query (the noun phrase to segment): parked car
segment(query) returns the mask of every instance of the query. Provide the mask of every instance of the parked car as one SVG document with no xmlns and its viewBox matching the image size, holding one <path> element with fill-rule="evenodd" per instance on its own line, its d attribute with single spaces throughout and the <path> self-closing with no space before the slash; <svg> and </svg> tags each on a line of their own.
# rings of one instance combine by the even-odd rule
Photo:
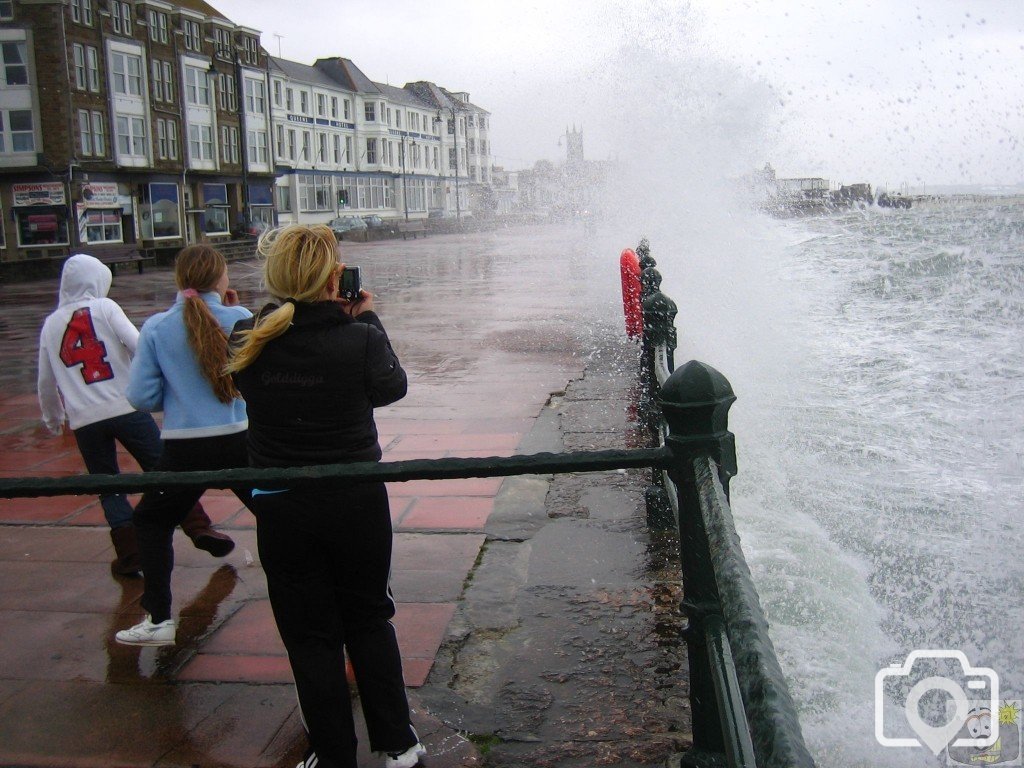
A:
<svg viewBox="0 0 1024 768">
<path fill-rule="evenodd" d="M 363 230 L 367 229 L 367 223 L 360 217 L 353 215 L 346 215 L 331 220 L 328 225 L 332 230 L 338 239 L 346 232 L 357 230 Z"/>
<path fill-rule="evenodd" d="M 361 217 L 369 229 L 381 229 L 387 226 L 380 216 L 371 214 Z"/>
</svg>

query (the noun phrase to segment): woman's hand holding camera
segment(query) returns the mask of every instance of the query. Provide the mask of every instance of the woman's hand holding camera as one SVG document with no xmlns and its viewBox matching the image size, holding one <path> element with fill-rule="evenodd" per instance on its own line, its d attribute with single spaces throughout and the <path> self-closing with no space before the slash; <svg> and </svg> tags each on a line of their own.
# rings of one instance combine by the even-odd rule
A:
<svg viewBox="0 0 1024 768">
<path fill-rule="evenodd" d="M 345 313 L 354 318 L 364 312 L 373 310 L 373 294 L 361 288 L 358 298 L 353 300 L 339 299 L 342 308 Z"/>
</svg>

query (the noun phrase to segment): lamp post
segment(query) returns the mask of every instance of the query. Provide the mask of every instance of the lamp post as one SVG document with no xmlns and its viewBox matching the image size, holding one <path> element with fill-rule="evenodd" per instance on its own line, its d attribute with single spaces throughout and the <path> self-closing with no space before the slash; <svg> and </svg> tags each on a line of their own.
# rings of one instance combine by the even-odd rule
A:
<svg viewBox="0 0 1024 768">
<path fill-rule="evenodd" d="M 238 110 L 239 120 L 239 145 L 241 165 L 242 205 L 242 224 L 244 231 L 248 234 L 250 223 L 250 208 L 248 170 L 248 145 L 246 111 L 246 98 L 244 90 L 244 80 L 242 68 L 242 57 L 238 54 L 237 48 L 233 51 L 235 88 L 240 109 Z M 237 47 L 237 40 L 233 40 L 235 44 Z"/>
<path fill-rule="evenodd" d="M 407 190 L 406 179 L 405 144 L 406 137 L 403 135 L 400 142 L 400 156 L 402 172 L 403 203 L 404 209 L 404 217 L 407 223 L 409 219 Z"/>
<path fill-rule="evenodd" d="M 458 127 L 455 108 L 450 106 L 438 109 L 438 121 L 442 120 L 441 114 L 442 110 L 447 110 L 451 115 L 451 123 L 454 142 L 455 160 L 456 207 L 457 209 L 457 220 L 461 222 L 461 210 L 460 193 L 459 170 L 458 135 Z"/>
</svg>

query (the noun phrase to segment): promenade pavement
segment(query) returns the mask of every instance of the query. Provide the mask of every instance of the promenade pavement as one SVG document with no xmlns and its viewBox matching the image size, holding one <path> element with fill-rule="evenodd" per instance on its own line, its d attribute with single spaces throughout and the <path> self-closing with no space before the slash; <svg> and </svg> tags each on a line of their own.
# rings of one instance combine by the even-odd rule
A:
<svg viewBox="0 0 1024 768">
<path fill-rule="evenodd" d="M 293 766 L 301 757 L 304 741 L 287 660 L 271 616 L 251 515 L 229 492 L 213 490 L 202 499 L 210 516 L 238 545 L 221 561 L 197 550 L 178 532 L 173 587 L 179 621 L 177 646 L 141 649 L 116 645 L 112 634 L 140 620 L 140 580 L 111 578 L 112 548 L 99 504 L 92 496 L 0 501 L 0 766 Z M 359 265 L 411 382 L 407 398 L 376 413 L 385 460 L 506 455 L 563 448 L 553 424 L 569 381 L 585 382 L 586 368 L 621 364 L 626 343 L 617 340 L 617 252 L 598 253 L 573 230 L 541 227 L 505 232 L 344 245 L 345 261 Z M 472 636 L 480 654 L 479 609 L 508 602 L 486 589 L 505 579 L 500 568 L 488 577 L 487 539 L 522 541 L 539 500 L 542 511 L 550 477 L 389 483 L 395 538 L 393 588 L 398 604 L 396 623 L 415 720 L 435 767 L 481 765 L 492 741 L 516 742 L 516 732 L 467 721 L 467 689 L 452 699 L 453 654 Z M 0 472 L 4 476 L 63 476 L 85 472 L 72 436 L 52 437 L 41 428 L 34 387 L 38 328 L 56 301 L 56 280 L 0 286 Z M 165 269 L 116 276 L 111 293 L 137 324 L 174 300 L 173 274 Z M 231 263 L 230 276 L 246 307 L 263 304 L 257 263 L 248 260 Z M 628 438 L 622 407 L 613 419 L 604 411 L 582 417 L 610 448 Z M 361 765 L 377 764 L 361 739 Z M 122 471 L 139 471 L 126 454 Z M 468 588 L 483 563 L 475 593 Z M 630 540 L 643 539 L 632 525 Z M 609 359 L 594 359 L 602 347 Z"/>
</svg>

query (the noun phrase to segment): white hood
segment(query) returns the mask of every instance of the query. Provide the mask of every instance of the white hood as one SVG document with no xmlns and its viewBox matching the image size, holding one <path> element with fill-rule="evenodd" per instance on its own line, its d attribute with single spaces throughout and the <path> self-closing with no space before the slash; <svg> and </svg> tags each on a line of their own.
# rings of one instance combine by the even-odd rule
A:
<svg viewBox="0 0 1024 768">
<path fill-rule="evenodd" d="M 85 254 L 76 254 L 69 257 L 64 263 L 61 275 L 59 294 L 59 306 L 97 298 L 106 298 L 112 282 L 112 271 L 96 258 Z"/>
</svg>

